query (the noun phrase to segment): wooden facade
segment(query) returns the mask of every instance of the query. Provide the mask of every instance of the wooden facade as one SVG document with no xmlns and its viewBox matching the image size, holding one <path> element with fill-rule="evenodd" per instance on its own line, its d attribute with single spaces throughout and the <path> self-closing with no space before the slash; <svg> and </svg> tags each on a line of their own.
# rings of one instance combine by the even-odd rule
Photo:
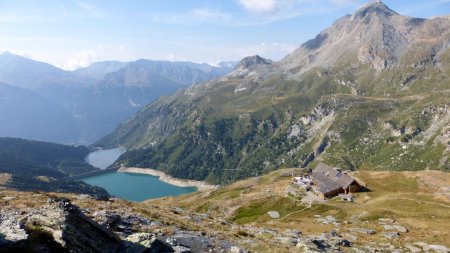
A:
<svg viewBox="0 0 450 253">
<path fill-rule="evenodd" d="M 340 170 L 336 168 L 333 168 L 325 164 L 320 163 L 312 173 L 313 189 L 318 195 L 324 198 L 328 198 L 336 196 L 340 194 L 347 194 L 356 192 L 360 191 L 361 187 L 359 183 L 355 179 L 344 173 Z"/>
</svg>

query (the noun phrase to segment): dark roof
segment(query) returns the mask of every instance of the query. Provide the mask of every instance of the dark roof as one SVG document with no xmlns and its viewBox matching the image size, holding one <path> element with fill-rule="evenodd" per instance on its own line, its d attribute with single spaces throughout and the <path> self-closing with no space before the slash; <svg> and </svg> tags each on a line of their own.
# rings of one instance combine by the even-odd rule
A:
<svg viewBox="0 0 450 253">
<path fill-rule="evenodd" d="M 317 186 L 317 188 L 320 192 L 325 193 L 337 190 L 338 189 L 344 189 L 350 186 L 355 180 L 351 177 L 343 173 L 339 170 L 322 163 L 319 163 L 316 168 L 312 173 L 312 177 L 314 182 Z"/>
</svg>

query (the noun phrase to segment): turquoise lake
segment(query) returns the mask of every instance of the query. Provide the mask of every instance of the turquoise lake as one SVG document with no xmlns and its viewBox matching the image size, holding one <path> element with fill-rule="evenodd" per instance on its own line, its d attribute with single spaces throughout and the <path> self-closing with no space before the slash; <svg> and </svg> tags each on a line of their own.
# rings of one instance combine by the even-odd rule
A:
<svg viewBox="0 0 450 253">
<path fill-rule="evenodd" d="M 185 194 L 197 191 L 196 187 L 179 187 L 160 181 L 158 177 L 144 174 L 124 173 L 112 172 L 82 179 L 84 182 L 101 187 L 107 190 L 111 195 L 132 201 L 142 201 L 148 199 L 170 196 L 176 196 L 181 194 Z"/>
<path fill-rule="evenodd" d="M 131 201 L 139 202 L 144 200 L 169 196 L 178 196 L 176 195 L 191 193 L 197 191 L 197 187 L 179 187 L 160 181 L 159 177 L 143 174 L 111 172 L 86 178 L 81 180 L 89 184 L 101 187 L 107 190 L 111 195 Z M 104 169 L 114 163 L 123 152 L 123 149 L 115 148 L 117 149 L 101 150 L 95 151 L 88 156 L 87 161 L 92 165 Z"/>
</svg>

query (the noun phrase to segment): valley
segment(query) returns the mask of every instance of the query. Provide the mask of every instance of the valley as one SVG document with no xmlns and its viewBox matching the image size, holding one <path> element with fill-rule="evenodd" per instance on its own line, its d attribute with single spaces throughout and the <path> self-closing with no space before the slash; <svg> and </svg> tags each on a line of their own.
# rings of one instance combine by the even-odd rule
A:
<svg viewBox="0 0 450 253">
<path fill-rule="evenodd" d="M 65 38 L 49 38 L 48 43 L 66 52 L 60 44 L 91 45 L 94 49 L 74 54 L 65 67 L 78 66 L 67 70 L 10 52 L 0 53 L 0 253 L 39 252 L 234 253 L 342 252 L 449 253 L 450 247 L 450 15 L 442 12 L 449 1 L 388 1 L 400 11 L 389 8 L 382 0 L 358 1 L 295 1 L 273 0 L 197 1 L 138 1 L 126 6 L 119 2 L 61 3 L 57 12 L 53 3 L 35 12 L 49 9 L 60 14 L 48 19 L 23 16 L 19 23 L 45 25 L 52 33 Z M 16 23 L 17 29 L 0 29 L 0 38 L 21 46 L 20 25 Z M 52 18 L 74 29 L 69 36 L 55 32 L 58 25 Z M 317 34 L 297 47 L 291 40 L 299 40 L 310 29 Z M 0 5 L 15 14 L 23 3 L 5 2 Z M 244 57 L 239 61 L 223 61 L 224 55 Z M 75 27 L 86 18 L 89 22 L 80 30 Z M 277 55 L 285 56 L 270 60 L 259 55 Z M 16 21 L 7 15 L 0 25 Z M 195 63 L 184 60 L 187 56 L 198 61 L 212 63 Z M 46 57 L 54 62 L 62 60 L 47 53 Z M 154 56 L 156 60 L 138 59 L 137 56 Z M 127 60 L 94 61 L 114 57 Z M 30 7 L 39 7 L 48 1 L 44 0 Z M 40 30 L 44 39 L 48 31 Z"/>
</svg>

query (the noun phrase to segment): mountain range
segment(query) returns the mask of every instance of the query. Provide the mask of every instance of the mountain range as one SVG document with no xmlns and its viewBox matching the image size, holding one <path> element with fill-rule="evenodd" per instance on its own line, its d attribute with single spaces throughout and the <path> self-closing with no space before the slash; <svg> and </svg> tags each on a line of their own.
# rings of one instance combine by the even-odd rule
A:
<svg viewBox="0 0 450 253">
<path fill-rule="evenodd" d="M 95 144 L 101 146 L 125 146 L 128 150 L 116 164 L 157 169 L 180 178 L 203 180 L 213 183 L 225 183 L 269 172 L 283 167 L 312 166 L 321 161 L 346 169 L 395 170 L 416 170 L 429 169 L 450 170 L 450 95 L 450 17 L 437 17 L 429 19 L 412 18 L 400 15 L 380 1 L 371 1 L 354 13 L 343 17 L 280 61 L 275 62 L 256 56 L 245 58 L 227 76 L 197 84 L 151 103 L 119 126 L 117 130 Z"/>
<path fill-rule="evenodd" d="M 66 71 L 45 63 L 39 62 L 6 52 L 0 55 L 0 79 L 2 92 L 0 103 L 5 104 L 0 109 L 0 118 L 2 122 L 0 129 L 0 136 L 17 137 L 62 143 L 90 144 L 115 129 L 118 123 L 123 121 L 139 110 L 145 105 L 155 99 L 197 82 L 201 82 L 227 74 L 232 69 L 228 67 L 216 67 L 206 64 L 199 64 L 187 62 L 176 62 L 141 60 L 133 62 L 103 62 L 95 63 L 88 67 L 72 71 Z"/>
</svg>

